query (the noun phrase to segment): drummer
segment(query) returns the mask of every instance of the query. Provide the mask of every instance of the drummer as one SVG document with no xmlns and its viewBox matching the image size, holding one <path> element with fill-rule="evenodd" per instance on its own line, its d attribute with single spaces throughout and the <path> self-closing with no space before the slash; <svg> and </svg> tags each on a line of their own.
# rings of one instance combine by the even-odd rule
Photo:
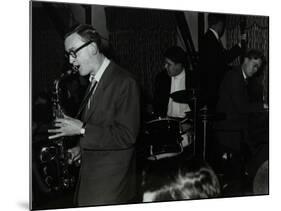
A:
<svg viewBox="0 0 281 211">
<path fill-rule="evenodd" d="M 159 73 L 156 77 L 154 92 L 153 107 L 155 115 L 160 118 L 175 118 L 181 120 L 185 118 L 187 113 L 191 111 L 189 104 L 185 103 L 180 103 L 176 102 L 170 97 L 172 93 L 183 90 L 186 90 L 188 87 L 189 81 L 187 77 L 187 57 L 186 53 L 182 48 L 177 46 L 169 47 L 164 54 L 164 70 Z M 190 126 L 189 124 L 183 124 L 182 126 L 184 131 L 188 130 Z"/>
</svg>

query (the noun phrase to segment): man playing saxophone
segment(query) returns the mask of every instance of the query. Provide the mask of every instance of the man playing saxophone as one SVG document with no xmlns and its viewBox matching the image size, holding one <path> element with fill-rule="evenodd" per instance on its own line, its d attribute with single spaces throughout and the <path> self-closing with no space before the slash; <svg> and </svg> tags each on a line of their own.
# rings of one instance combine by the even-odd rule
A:
<svg viewBox="0 0 281 211">
<path fill-rule="evenodd" d="M 77 146 L 70 150 L 73 160 L 81 159 L 81 165 L 77 184 L 75 200 L 78 206 L 100 205 L 107 204 L 128 203 L 133 199 L 136 193 L 135 168 L 135 144 L 139 129 L 140 120 L 139 95 L 139 88 L 133 76 L 105 56 L 102 52 L 101 41 L 101 37 L 97 31 L 90 25 L 79 25 L 70 32 L 66 34 L 64 43 L 66 53 L 70 62 L 75 68 L 81 76 L 89 75 L 91 81 L 83 99 L 78 114 L 78 118 L 74 118 L 64 115 L 64 117 L 55 119 L 55 129 L 47 130 L 50 134 L 49 139 L 54 139 L 67 136 L 79 136 L 79 142 Z"/>
</svg>

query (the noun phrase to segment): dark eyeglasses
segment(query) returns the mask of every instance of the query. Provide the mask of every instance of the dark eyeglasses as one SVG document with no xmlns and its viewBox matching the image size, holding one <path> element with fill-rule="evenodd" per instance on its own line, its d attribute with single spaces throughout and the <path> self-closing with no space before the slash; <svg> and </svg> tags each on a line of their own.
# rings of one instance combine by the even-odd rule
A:
<svg viewBox="0 0 281 211">
<path fill-rule="evenodd" d="M 74 50 L 70 50 L 69 52 L 65 52 L 65 56 L 68 60 L 70 55 L 72 58 L 77 58 L 77 52 L 79 51 L 93 42 L 95 41 L 91 40 L 87 42 L 82 45 L 76 49 Z"/>
</svg>

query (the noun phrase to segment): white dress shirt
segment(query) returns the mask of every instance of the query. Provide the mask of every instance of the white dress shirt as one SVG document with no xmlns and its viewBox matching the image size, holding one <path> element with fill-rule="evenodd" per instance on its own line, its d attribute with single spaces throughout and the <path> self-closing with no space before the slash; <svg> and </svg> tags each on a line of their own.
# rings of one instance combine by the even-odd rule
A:
<svg viewBox="0 0 281 211">
<path fill-rule="evenodd" d="M 94 89 L 92 93 L 92 95 L 89 99 L 87 105 L 87 110 L 89 110 L 91 105 L 91 100 L 97 87 L 102 76 L 105 70 L 108 66 L 110 64 L 110 60 L 106 57 L 105 56 L 104 60 L 99 69 L 95 75 L 91 75 L 89 79 L 92 84 L 97 83 L 97 84 Z"/>
<path fill-rule="evenodd" d="M 108 66 L 110 64 L 110 60 L 106 57 L 105 57 L 103 62 L 96 74 L 95 73 L 94 79 L 98 82 L 99 82 L 105 70 Z"/>
<path fill-rule="evenodd" d="M 185 112 L 189 111 L 191 110 L 188 104 L 183 103 L 179 103 L 175 102 L 170 96 L 169 101 L 167 115 L 167 116 L 174 117 L 184 118 L 185 116 Z M 170 93 L 176 92 L 177 91 L 184 90 L 186 89 L 185 84 L 186 76 L 184 68 L 183 70 L 179 75 L 171 77 L 171 86 Z"/>
</svg>

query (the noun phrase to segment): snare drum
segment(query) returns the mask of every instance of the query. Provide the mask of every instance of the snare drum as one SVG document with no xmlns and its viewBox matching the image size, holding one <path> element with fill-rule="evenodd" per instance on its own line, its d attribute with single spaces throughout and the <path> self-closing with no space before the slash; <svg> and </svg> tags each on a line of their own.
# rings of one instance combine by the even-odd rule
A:
<svg viewBox="0 0 281 211">
<path fill-rule="evenodd" d="M 179 121 L 173 119 L 165 118 L 157 119 L 150 121 L 146 123 L 145 132 L 145 151 L 146 156 L 145 157 L 149 160 L 158 160 L 164 158 L 175 156 L 183 152 L 183 147 L 181 143 L 183 139 L 181 135 L 181 126 Z"/>
</svg>

